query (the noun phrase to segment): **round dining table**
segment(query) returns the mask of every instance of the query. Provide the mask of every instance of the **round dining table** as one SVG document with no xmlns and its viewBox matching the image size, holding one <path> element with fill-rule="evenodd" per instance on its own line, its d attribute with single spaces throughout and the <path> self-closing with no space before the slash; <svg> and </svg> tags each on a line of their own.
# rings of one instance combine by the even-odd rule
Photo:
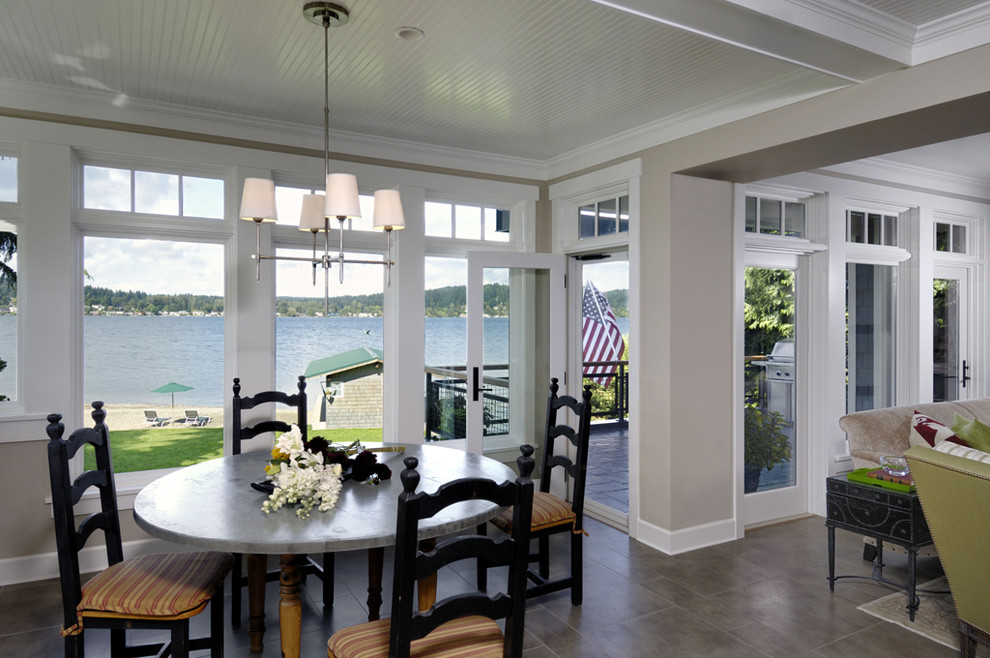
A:
<svg viewBox="0 0 990 658">
<path fill-rule="evenodd" d="M 416 457 L 421 478 L 417 491 L 434 492 L 441 484 L 463 477 L 484 477 L 500 482 L 516 478 L 514 471 L 501 462 L 457 449 L 430 445 L 389 446 L 393 452 L 378 452 L 378 460 L 390 467 L 393 476 L 376 484 L 345 481 L 335 508 L 324 513 L 314 508 L 307 519 L 298 518 L 292 505 L 267 514 L 261 510 L 267 495 L 252 488 L 251 483 L 264 480 L 264 467 L 271 455 L 257 451 L 207 461 L 169 473 L 143 488 L 135 498 L 133 515 L 139 527 L 154 537 L 189 546 L 259 556 L 280 555 L 281 561 L 279 620 L 283 656 L 299 656 L 301 626 L 300 575 L 299 561 L 302 555 L 365 549 L 369 550 L 369 618 L 377 619 L 381 603 L 381 583 L 384 548 L 395 544 L 397 501 L 402 488 L 399 477 L 405 457 Z M 475 527 L 496 515 L 500 509 L 487 501 L 469 501 L 450 506 L 432 519 L 421 521 L 419 538 L 426 541 Z M 255 604 L 256 596 L 248 595 L 251 606 L 251 651 L 261 651 L 264 628 L 263 597 L 260 606 Z"/>
</svg>

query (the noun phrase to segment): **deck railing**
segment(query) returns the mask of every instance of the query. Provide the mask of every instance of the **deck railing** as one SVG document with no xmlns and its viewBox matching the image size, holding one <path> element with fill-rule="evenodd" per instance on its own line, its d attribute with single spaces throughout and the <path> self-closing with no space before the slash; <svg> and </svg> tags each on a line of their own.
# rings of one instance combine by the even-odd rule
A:
<svg viewBox="0 0 990 658">
<path fill-rule="evenodd" d="M 441 367 L 426 367 L 426 418 L 425 437 L 426 441 L 466 438 L 466 402 L 468 393 L 467 366 L 445 366 Z M 483 394 L 484 436 L 507 434 L 509 429 L 508 378 L 486 375 L 482 378 L 485 389 Z M 508 365 L 485 365 L 485 371 L 508 371 Z"/>
<path fill-rule="evenodd" d="M 594 373 L 604 367 L 615 367 L 607 386 L 601 386 L 593 387 L 592 406 L 592 419 L 611 420 L 617 422 L 627 422 L 629 408 L 628 393 L 628 361 L 624 360 L 584 362 L 584 384 L 594 383 L 605 376 Z"/>
</svg>

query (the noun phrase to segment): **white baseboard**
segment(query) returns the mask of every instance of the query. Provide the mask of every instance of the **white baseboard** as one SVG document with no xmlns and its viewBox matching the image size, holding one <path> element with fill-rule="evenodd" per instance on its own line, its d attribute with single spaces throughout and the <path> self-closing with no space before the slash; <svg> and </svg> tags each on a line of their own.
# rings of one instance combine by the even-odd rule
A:
<svg viewBox="0 0 990 658">
<path fill-rule="evenodd" d="M 52 552 L 28 556 L 0 559 L 0 586 L 50 579 L 59 577 L 57 553 Z M 195 549 L 174 544 L 157 539 L 144 539 L 123 543 L 124 556 L 128 558 L 140 555 L 167 552 L 181 552 Z M 83 574 L 99 571 L 106 568 L 107 564 L 105 546 L 97 541 L 93 546 L 84 548 L 79 554 L 80 570 Z"/>
<path fill-rule="evenodd" d="M 736 526 L 734 518 L 719 521 L 674 531 L 668 530 L 641 520 L 637 524 L 638 531 L 637 540 L 668 555 L 675 555 L 711 546 L 736 540 Z"/>
</svg>

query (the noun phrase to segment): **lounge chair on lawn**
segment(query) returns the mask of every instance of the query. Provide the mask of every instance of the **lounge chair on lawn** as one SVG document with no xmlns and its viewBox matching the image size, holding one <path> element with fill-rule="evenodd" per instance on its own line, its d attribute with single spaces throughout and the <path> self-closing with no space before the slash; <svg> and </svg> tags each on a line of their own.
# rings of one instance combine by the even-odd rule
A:
<svg viewBox="0 0 990 658">
<path fill-rule="evenodd" d="M 185 418 L 183 421 L 185 425 L 190 426 L 203 427 L 211 421 L 211 417 L 207 416 L 201 416 L 198 414 L 198 410 L 185 410 Z"/>
<path fill-rule="evenodd" d="M 157 411 L 151 410 L 145 410 L 146 421 L 146 425 L 156 427 L 161 427 L 168 424 L 171 421 L 170 417 L 162 417 L 158 416 Z"/>
</svg>

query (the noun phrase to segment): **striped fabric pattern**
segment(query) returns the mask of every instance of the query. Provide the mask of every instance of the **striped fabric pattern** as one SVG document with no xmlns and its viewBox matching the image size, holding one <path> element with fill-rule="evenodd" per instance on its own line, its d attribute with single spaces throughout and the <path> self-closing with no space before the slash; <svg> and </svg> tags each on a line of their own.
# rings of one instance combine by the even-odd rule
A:
<svg viewBox="0 0 990 658">
<path fill-rule="evenodd" d="M 476 615 L 455 619 L 440 626 L 427 636 L 411 643 L 410 654 L 412 658 L 455 658 L 467 656 L 474 658 L 502 658 L 504 638 L 498 624 L 492 619 Z M 328 658 L 385 658 L 388 653 L 390 620 L 384 619 L 341 629 L 328 640 Z"/>
<path fill-rule="evenodd" d="M 62 631 L 63 636 L 82 633 L 83 617 L 121 617 L 143 619 L 165 618 L 178 619 L 190 617 L 202 611 L 231 568 L 232 560 L 231 554 L 216 552 L 160 554 L 140 556 L 112 565 L 85 584 L 82 589 L 82 598 L 77 607 L 77 625 Z"/>
<path fill-rule="evenodd" d="M 574 522 L 576 516 L 568 503 L 551 494 L 537 491 L 534 495 L 531 530 L 536 531 L 555 526 Z M 501 530 L 507 533 L 512 533 L 512 509 L 509 508 L 493 519 L 492 523 Z"/>
<path fill-rule="evenodd" d="M 941 452 L 985 463 L 990 463 L 990 454 L 976 449 L 961 445 L 951 443 L 946 440 L 935 445 L 934 449 Z"/>
</svg>

